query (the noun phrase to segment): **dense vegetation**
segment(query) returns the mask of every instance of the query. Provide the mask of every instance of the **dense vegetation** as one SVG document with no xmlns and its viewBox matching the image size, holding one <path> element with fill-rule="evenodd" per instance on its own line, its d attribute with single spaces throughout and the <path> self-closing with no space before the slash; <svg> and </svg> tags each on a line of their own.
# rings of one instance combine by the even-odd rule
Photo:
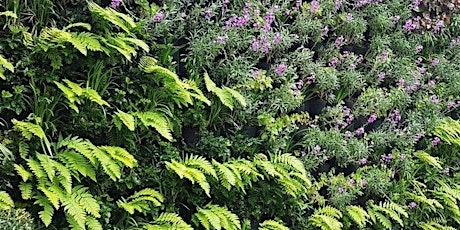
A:
<svg viewBox="0 0 460 230">
<path fill-rule="evenodd" d="M 265 1 L 241 0 L 167 0 L 159 1 L 137 0 L 1 0 L 0 8 L 0 229 L 222 229 L 229 230 L 318 229 L 327 230 L 350 229 L 460 229 L 460 58 L 460 0 L 319 0 L 307 1 L 269 0 Z"/>
</svg>

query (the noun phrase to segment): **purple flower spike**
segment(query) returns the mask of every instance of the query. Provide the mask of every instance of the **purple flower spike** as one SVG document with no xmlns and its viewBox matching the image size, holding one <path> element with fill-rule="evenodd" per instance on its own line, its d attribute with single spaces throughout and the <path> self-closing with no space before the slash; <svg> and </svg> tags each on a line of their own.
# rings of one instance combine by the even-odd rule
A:
<svg viewBox="0 0 460 230">
<path fill-rule="evenodd" d="M 362 127 L 361 127 L 356 130 L 356 134 L 359 136 L 362 136 L 365 132 L 364 128 Z"/>
<path fill-rule="evenodd" d="M 439 144 L 440 140 L 440 138 L 436 137 L 432 140 L 432 145 L 435 146 L 437 146 Z"/>
<path fill-rule="evenodd" d="M 339 187 L 338 190 L 339 193 L 343 193 L 344 191 L 345 190 L 341 187 Z"/>
<path fill-rule="evenodd" d="M 122 2 L 122 0 L 112 0 L 110 4 L 110 7 L 114 8 L 118 8 Z"/>
<path fill-rule="evenodd" d="M 408 206 L 409 209 L 413 209 L 418 205 L 414 202 L 410 202 Z"/>
<path fill-rule="evenodd" d="M 283 63 L 282 63 L 280 64 L 279 64 L 275 71 L 275 72 L 277 75 L 281 75 L 287 70 L 287 66 Z"/>
<path fill-rule="evenodd" d="M 368 119 L 368 123 L 372 123 L 376 121 L 377 119 L 377 115 L 375 114 L 371 114 L 369 118 Z"/>
<path fill-rule="evenodd" d="M 361 186 L 363 187 L 367 187 L 368 184 L 367 180 L 363 179 L 361 181 Z"/>
<path fill-rule="evenodd" d="M 164 18 L 164 13 L 161 11 L 157 12 L 152 18 L 151 21 L 156 23 L 161 22 Z"/>
</svg>

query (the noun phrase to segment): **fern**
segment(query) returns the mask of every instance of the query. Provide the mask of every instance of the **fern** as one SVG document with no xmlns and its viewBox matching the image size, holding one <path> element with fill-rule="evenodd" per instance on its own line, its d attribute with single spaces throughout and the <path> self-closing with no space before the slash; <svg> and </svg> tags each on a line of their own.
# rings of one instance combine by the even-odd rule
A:
<svg viewBox="0 0 460 230">
<path fill-rule="evenodd" d="M 0 191 L 0 210 L 5 210 L 10 209 L 14 207 L 14 203 L 9 194 L 3 191 Z"/>
<path fill-rule="evenodd" d="M 415 156 L 423 162 L 440 170 L 444 169 L 443 168 L 439 162 L 437 158 L 433 157 L 427 153 L 423 151 L 419 151 L 414 154 L 414 156 Z"/>
<path fill-rule="evenodd" d="M 136 210 L 140 212 L 142 212 L 150 210 L 149 202 L 150 203 L 151 203 L 155 206 L 160 206 L 164 199 L 162 195 L 153 189 L 147 188 L 138 192 L 126 199 L 122 198 L 122 200 L 117 201 L 118 206 L 122 208 L 128 212 L 128 213 L 133 214 Z"/>
<path fill-rule="evenodd" d="M 118 124 L 117 127 L 120 131 L 121 127 L 121 121 L 130 131 L 134 131 L 135 129 L 135 120 L 134 116 L 128 113 L 118 110 L 115 115 L 114 120 L 120 122 L 115 122 L 115 124 Z"/>
<path fill-rule="evenodd" d="M 4 75 L 4 68 L 8 70 L 13 73 L 14 73 L 14 68 L 13 64 L 6 59 L 1 55 L 0 56 L 0 78 L 4 80 L 6 79 Z"/>
<path fill-rule="evenodd" d="M 200 185 L 207 195 L 208 196 L 210 196 L 210 187 L 208 182 L 207 182 L 205 174 L 196 168 L 189 166 L 187 166 L 186 162 L 180 162 L 173 160 L 170 162 L 166 162 L 166 165 L 168 169 L 174 171 L 181 179 L 185 177 L 186 178 L 192 182 L 193 185 L 196 182 Z"/>
<path fill-rule="evenodd" d="M 170 141 L 174 140 L 172 136 L 171 131 L 172 128 L 170 123 L 168 119 L 162 114 L 158 112 L 153 111 L 150 111 L 146 112 L 139 112 L 132 114 L 137 117 L 145 127 L 152 127 L 161 135 Z"/>
<path fill-rule="evenodd" d="M 241 229 L 241 224 L 239 218 L 234 214 L 230 212 L 227 208 L 214 205 L 208 205 L 204 208 L 198 208 L 197 213 L 193 215 L 192 220 L 196 225 L 201 225 L 208 230 L 213 229 L 220 230 L 218 229 L 234 230 Z"/>
<path fill-rule="evenodd" d="M 352 205 L 353 206 L 347 206 L 346 208 L 347 214 L 360 228 L 364 228 L 366 225 L 367 220 L 369 217 L 369 216 L 366 211 L 362 208 L 361 207 Z"/>
<path fill-rule="evenodd" d="M 379 205 L 374 205 L 376 204 L 371 203 L 368 208 L 368 214 L 370 215 L 371 219 L 374 223 L 380 222 L 385 228 L 390 229 L 392 228 L 392 224 L 390 218 L 396 221 L 399 225 L 403 227 L 404 226 L 404 222 L 402 218 L 400 217 L 408 218 L 408 213 L 399 205 L 395 203 L 391 202 L 383 202 L 385 203 L 380 202 Z"/>
<path fill-rule="evenodd" d="M 81 104 L 81 99 L 87 99 L 96 103 L 101 106 L 109 106 L 109 104 L 101 98 L 101 96 L 94 90 L 90 88 L 82 88 L 77 84 L 66 79 L 62 80 L 68 85 L 66 86 L 58 82 L 54 82 L 57 86 L 64 94 L 64 96 L 68 99 L 69 103 L 69 106 L 73 109 L 74 109 L 78 114 L 79 110 L 76 104 Z"/>
<path fill-rule="evenodd" d="M 313 215 L 308 218 L 311 223 L 315 226 L 322 229 L 323 230 L 341 230 L 343 226 L 343 224 L 338 219 L 342 217 L 342 213 L 338 210 L 330 206 L 327 206 L 316 210 Z"/>
<path fill-rule="evenodd" d="M 230 88 L 226 87 L 221 88 L 217 87 L 215 83 L 212 81 L 207 73 L 204 74 L 204 79 L 207 90 L 216 94 L 222 103 L 223 104 L 231 110 L 233 110 L 235 103 L 235 101 L 242 105 L 242 106 L 246 106 L 247 104 L 243 96 L 238 92 Z"/>
<path fill-rule="evenodd" d="M 174 213 L 162 213 L 159 217 L 155 219 L 154 224 L 148 224 L 144 226 L 145 229 L 150 230 L 169 230 L 174 229 L 189 230 L 193 230 L 193 228 L 188 224 L 178 215 Z"/>
<path fill-rule="evenodd" d="M 258 230 L 289 230 L 289 228 L 285 226 L 281 223 L 273 220 L 267 220 L 259 224 L 259 226 Z"/>
<path fill-rule="evenodd" d="M 39 125 L 28 122 L 19 121 L 15 119 L 12 119 L 12 121 L 14 125 L 14 129 L 21 132 L 22 136 L 29 140 L 33 137 L 31 136 L 36 136 L 42 140 L 46 138 L 45 132 L 43 130 Z"/>
<path fill-rule="evenodd" d="M 460 122 L 451 118 L 443 118 L 445 119 L 441 120 L 435 128 L 434 133 L 437 136 L 441 139 L 449 144 L 453 144 L 460 145 Z"/>
<path fill-rule="evenodd" d="M 129 16 L 119 12 L 110 8 L 103 8 L 91 1 L 88 1 L 88 6 L 90 11 L 95 14 L 99 16 L 103 19 L 113 24 L 122 29 L 126 32 L 130 32 L 133 29 L 137 27 L 137 26 L 134 20 L 130 17 Z"/>
</svg>

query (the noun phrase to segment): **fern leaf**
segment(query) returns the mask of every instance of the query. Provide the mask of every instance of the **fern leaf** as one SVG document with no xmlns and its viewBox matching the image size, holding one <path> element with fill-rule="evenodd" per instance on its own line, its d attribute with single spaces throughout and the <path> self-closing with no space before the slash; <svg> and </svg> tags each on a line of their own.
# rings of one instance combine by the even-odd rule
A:
<svg viewBox="0 0 460 230">
<path fill-rule="evenodd" d="M 213 165 L 215 165 L 218 171 L 218 174 L 222 184 L 227 190 L 231 190 L 231 186 L 235 186 L 236 182 L 236 178 L 234 174 L 229 168 L 222 164 L 214 160 L 213 161 Z"/>
<path fill-rule="evenodd" d="M 23 169 L 25 168 L 21 165 L 14 164 L 14 167 L 17 172 L 21 177 L 23 181 L 24 182 L 26 182 L 32 175 L 33 177 L 32 173 L 31 173 L 25 169 Z"/>
<path fill-rule="evenodd" d="M 361 207 L 352 205 L 353 206 L 347 206 L 346 209 L 348 215 L 355 223 L 359 225 L 359 227 L 364 228 L 366 224 L 367 220 L 367 219 L 369 216 L 366 211 L 362 208 Z"/>
<path fill-rule="evenodd" d="M 17 119 L 12 119 L 12 121 L 14 125 L 14 129 L 15 129 L 21 132 L 21 133 L 25 138 L 29 140 L 31 139 L 33 135 L 36 136 L 42 140 L 46 138 L 45 133 L 41 127 L 39 125 L 28 122 L 24 122 L 16 120 Z"/>
<path fill-rule="evenodd" d="M 193 228 L 188 224 L 178 215 L 174 213 L 161 213 L 159 217 L 155 219 L 155 223 L 160 224 L 163 226 L 170 226 L 169 230 L 170 229 L 176 229 L 189 230 L 193 230 Z M 153 229 L 155 228 L 150 228 Z"/>
<path fill-rule="evenodd" d="M 285 154 L 277 155 L 276 155 L 272 161 L 275 163 L 280 163 L 288 166 L 305 175 L 307 174 L 303 162 L 298 158 L 288 153 Z"/>
<path fill-rule="evenodd" d="M 2 16 L 14 18 L 16 19 L 17 18 L 17 14 L 11 11 L 3 11 L 5 12 L 0 12 L 0 16 Z"/>
<path fill-rule="evenodd" d="M 101 106 L 109 106 L 109 104 L 104 100 L 102 98 L 99 94 L 98 92 L 93 89 L 89 88 L 86 88 L 84 91 L 84 96 L 90 100 L 96 103 Z"/>
<path fill-rule="evenodd" d="M 74 151 L 70 150 L 68 150 L 58 155 L 66 165 L 68 168 L 79 173 L 85 177 L 89 177 L 90 178 L 94 181 L 96 181 L 96 174 L 93 167 L 87 159 L 83 156 Z"/>
<path fill-rule="evenodd" d="M 100 149 L 96 148 L 92 150 L 95 157 L 100 163 L 105 173 L 110 176 L 110 178 L 114 181 L 116 181 L 121 178 L 121 169 L 117 162 L 113 160 L 110 156 L 106 154 L 106 152 Z"/>
<path fill-rule="evenodd" d="M 289 230 L 289 228 L 285 226 L 281 223 L 274 220 L 267 220 L 259 224 L 259 230 Z"/>
<path fill-rule="evenodd" d="M 81 187 L 75 187 L 72 191 L 72 193 L 64 197 L 63 196 L 62 202 L 63 208 L 64 206 L 64 211 L 68 214 L 73 218 L 80 228 L 85 228 L 86 217 L 85 208 L 80 205 L 80 201 L 79 196 L 81 195 L 82 191 L 80 191 Z"/>
<path fill-rule="evenodd" d="M 124 31 L 129 33 L 132 29 L 136 27 L 136 24 L 132 18 L 126 15 L 109 8 L 104 9 L 95 3 L 91 1 L 88 1 L 88 6 L 90 11 L 98 15 L 105 20 L 115 25 L 124 30 Z"/>
<path fill-rule="evenodd" d="M 55 165 L 55 161 L 50 158 L 49 157 L 49 156 L 42 154 L 36 154 L 37 157 L 40 162 L 40 166 L 41 166 L 48 176 L 48 177 L 51 182 L 54 178 L 56 173 L 54 163 Z"/>
<path fill-rule="evenodd" d="M 47 176 L 46 175 L 41 166 L 41 164 L 33 159 L 28 159 L 27 162 L 27 164 L 37 179 L 43 178 Z"/>
<path fill-rule="evenodd" d="M 134 214 L 135 210 L 142 212 L 150 210 L 149 206 L 147 201 L 151 202 L 154 206 L 160 206 L 163 201 L 164 201 L 164 197 L 158 192 L 153 189 L 147 188 L 137 192 L 131 196 L 127 199 L 126 200 L 124 199 L 117 201 L 117 205 L 122 208 L 126 210 L 129 214 Z"/>
<path fill-rule="evenodd" d="M 21 192 L 21 196 L 24 200 L 28 200 L 32 198 L 32 184 L 28 183 L 21 182 L 19 186 L 18 186 Z"/>
<path fill-rule="evenodd" d="M 126 127 L 131 131 L 134 131 L 135 127 L 135 123 L 134 116 L 132 116 L 132 115 L 119 110 L 118 110 L 115 116 L 120 120 L 121 120 Z M 121 128 L 120 126 L 119 130 Z"/>
<path fill-rule="evenodd" d="M 217 174 L 215 170 L 212 166 L 212 164 L 203 157 L 201 156 L 189 156 L 188 159 L 185 160 L 185 164 L 188 166 L 194 166 L 202 170 L 203 171 L 207 174 L 212 176 L 217 179 Z"/>
<path fill-rule="evenodd" d="M 414 154 L 416 157 L 425 163 L 429 164 L 429 165 L 437 168 L 441 170 L 443 169 L 443 168 L 439 162 L 436 158 L 431 156 L 427 153 L 423 151 L 419 151 Z"/>
<path fill-rule="evenodd" d="M 3 191 L 0 191 L 0 210 L 6 210 L 14 207 L 14 203 L 9 194 Z"/>
<path fill-rule="evenodd" d="M 103 228 L 100 222 L 96 219 L 92 217 L 87 217 L 86 220 L 86 225 L 87 225 L 89 230 L 103 230 Z"/>
<path fill-rule="evenodd" d="M 135 116 L 139 118 L 143 125 L 147 127 L 151 127 L 155 128 L 156 131 L 165 138 L 170 141 L 174 140 L 171 133 L 171 127 L 168 120 L 163 114 L 157 112 L 151 111 L 147 111 L 149 112 L 141 112 L 135 113 Z"/>
<path fill-rule="evenodd" d="M 231 94 L 233 98 L 237 100 L 239 103 L 240 104 L 244 107 L 248 106 L 247 105 L 245 98 L 237 91 L 233 89 L 227 87 L 223 87 L 223 90 L 227 91 Z"/>
<path fill-rule="evenodd" d="M 105 151 L 106 152 L 115 160 L 122 163 L 130 168 L 137 166 L 137 161 L 129 152 L 124 149 L 120 147 L 110 146 L 101 146 L 100 149 Z"/>
<path fill-rule="evenodd" d="M 53 207 L 47 198 L 43 196 L 37 196 L 34 198 L 38 199 L 33 203 L 36 204 L 37 204 L 43 207 L 45 209 L 38 213 L 40 218 L 47 228 L 51 223 L 54 212 L 54 211 Z"/>
<path fill-rule="evenodd" d="M 65 31 L 71 28 L 77 27 L 81 27 L 84 28 L 89 31 L 90 29 L 91 31 L 91 24 L 79 22 L 77 23 L 73 23 L 68 25 L 64 28 L 62 29 Z"/>
</svg>

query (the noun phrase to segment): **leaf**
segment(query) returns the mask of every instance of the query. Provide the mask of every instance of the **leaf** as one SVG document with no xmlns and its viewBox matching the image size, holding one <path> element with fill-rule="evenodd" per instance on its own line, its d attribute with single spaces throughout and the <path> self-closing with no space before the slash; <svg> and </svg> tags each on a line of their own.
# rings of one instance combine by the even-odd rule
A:
<svg viewBox="0 0 460 230">
<path fill-rule="evenodd" d="M 426 163 L 441 170 L 443 169 L 443 168 L 439 162 L 436 158 L 431 156 L 427 153 L 423 151 L 419 151 L 414 154 L 414 155 L 425 163 Z"/>
<path fill-rule="evenodd" d="M 28 183 L 21 182 L 19 186 L 18 186 L 21 192 L 21 196 L 24 200 L 28 200 L 31 199 L 32 195 L 32 184 Z"/>
<path fill-rule="evenodd" d="M 15 13 L 11 11 L 3 11 L 5 12 L 0 12 L 0 16 L 4 16 L 14 18 L 16 19 L 17 17 L 16 13 Z"/>
<path fill-rule="evenodd" d="M 170 141 L 174 141 L 174 140 L 171 133 L 171 128 L 168 119 L 162 114 L 158 112 L 153 111 L 149 111 L 147 112 L 138 112 L 134 114 L 135 116 L 139 118 L 143 125 L 147 127 L 153 127 L 159 134 L 165 138 Z"/>
<path fill-rule="evenodd" d="M 14 167 L 15 169 L 21 177 L 24 182 L 26 182 L 32 175 L 33 177 L 32 173 L 31 173 L 25 169 L 23 169 L 25 168 L 21 165 L 14 164 Z"/>
<path fill-rule="evenodd" d="M 135 123 L 134 116 L 132 116 L 132 115 L 119 110 L 116 113 L 116 117 L 121 120 L 126 127 L 131 131 L 134 131 L 135 127 Z"/>
<path fill-rule="evenodd" d="M 0 210 L 6 210 L 14 207 L 14 203 L 9 194 L 3 191 L 0 191 Z"/>
</svg>

